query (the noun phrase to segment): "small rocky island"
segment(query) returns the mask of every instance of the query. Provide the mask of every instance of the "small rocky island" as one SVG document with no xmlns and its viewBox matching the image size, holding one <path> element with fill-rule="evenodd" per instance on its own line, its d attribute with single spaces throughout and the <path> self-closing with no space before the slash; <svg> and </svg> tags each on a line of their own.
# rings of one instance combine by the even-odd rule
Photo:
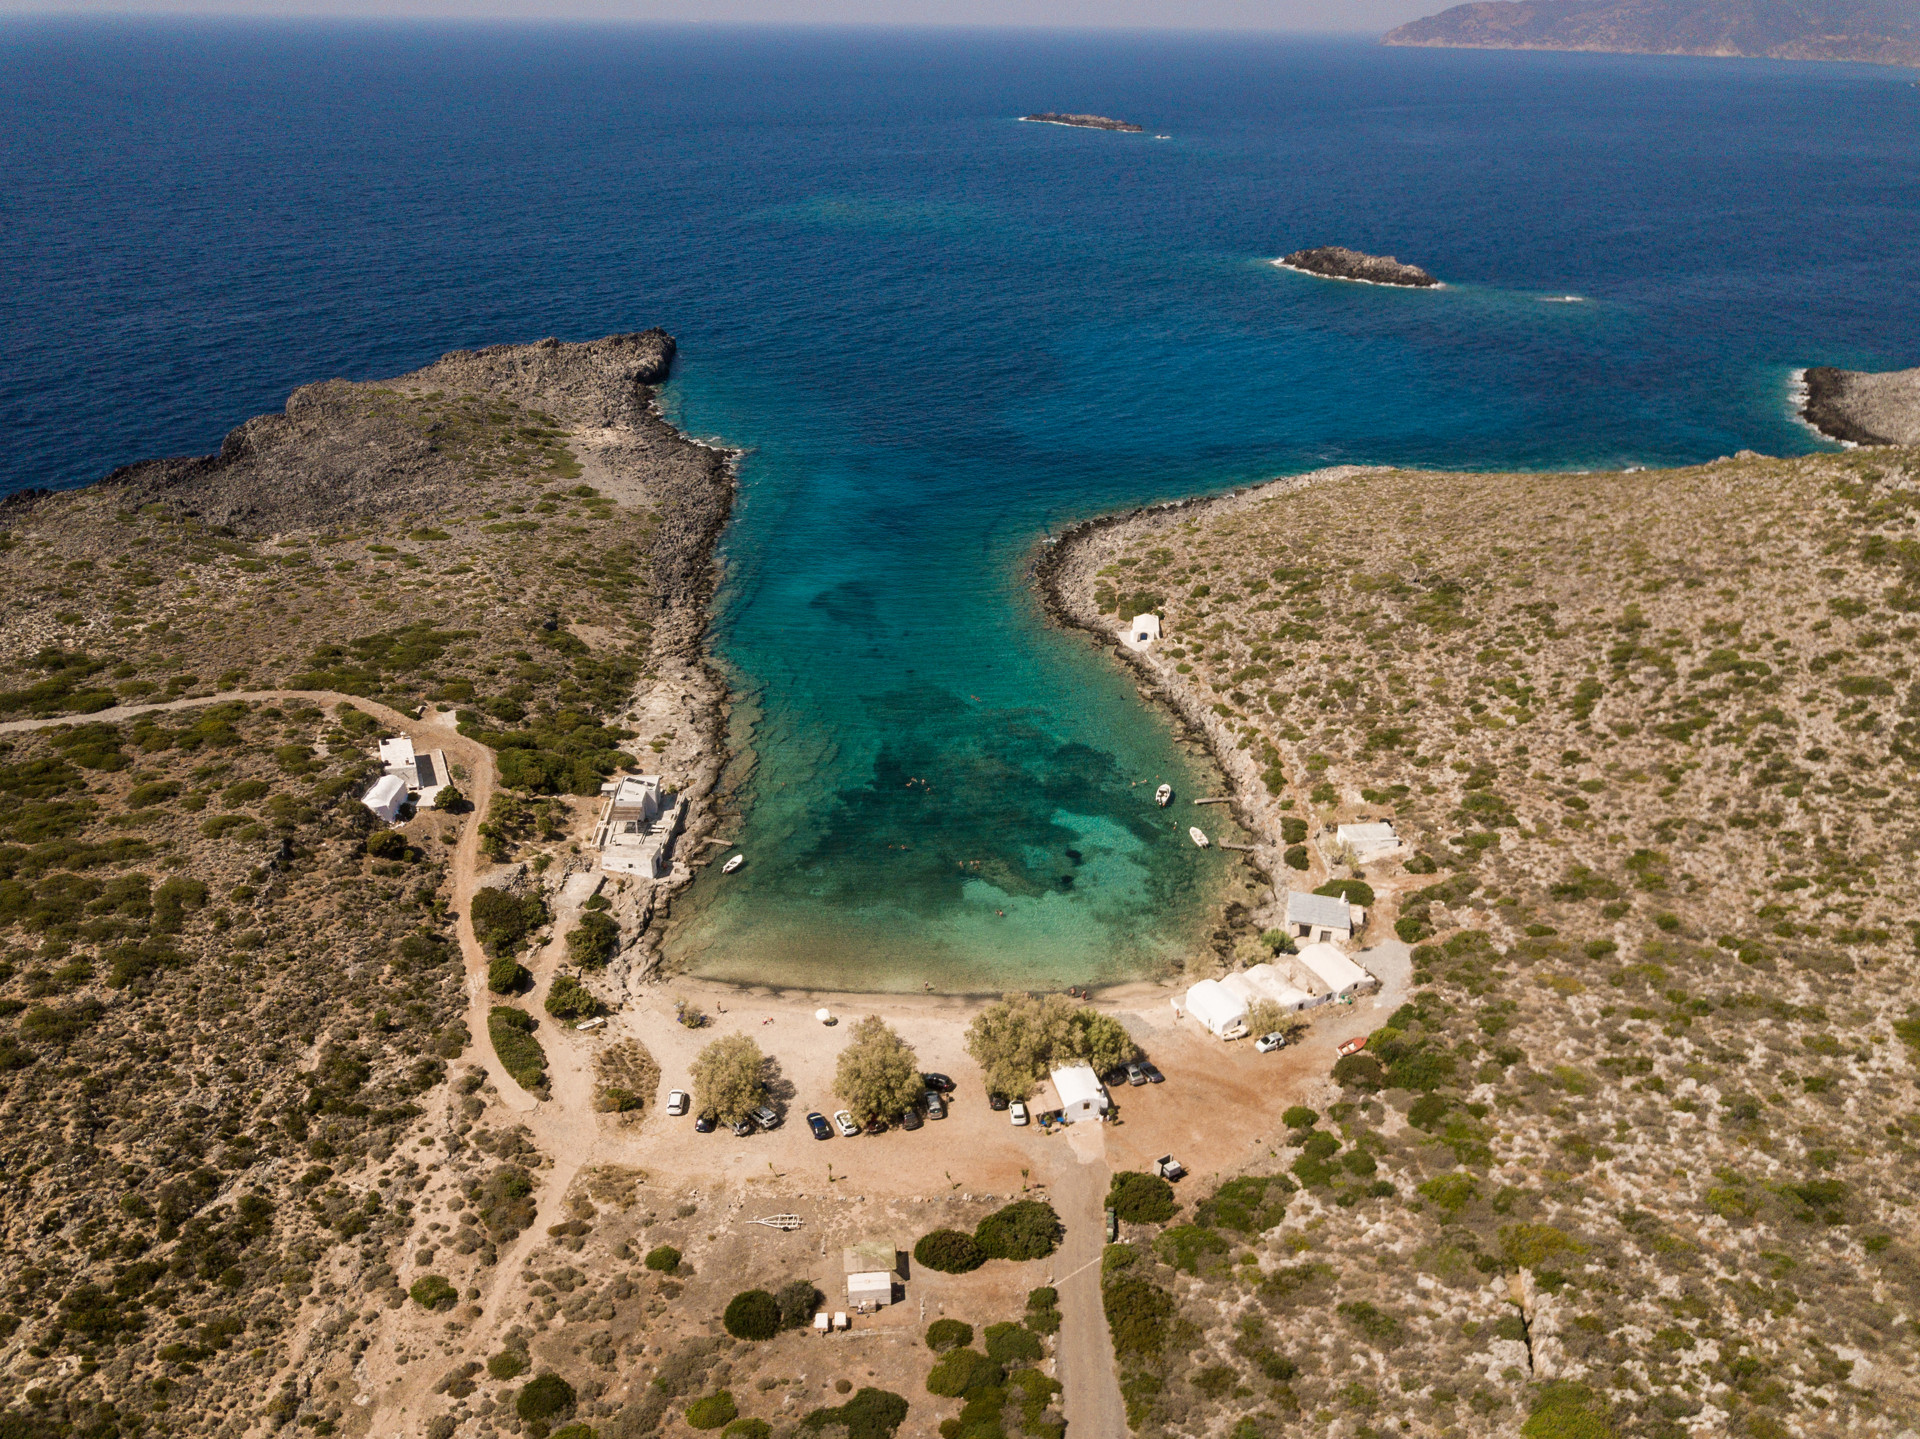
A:
<svg viewBox="0 0 1920 1439">
<path fill-rule="evenodd" d="M 1858 445 L 1920 445 L 1920 368 L 1886 372 L 1860 372 L 1817 366 L 1804 371 L 1805 397 L 1801 412 L 1808 423 L 1831 439 Z"/>
<path fill-rule="evenodd" d="M 1375 256 L 1340 246 L 1326 246 L 1296 251 L 1275 262 L 1281 266 L 1321 277 L 1395 286 L 1423 288 L 1438 287 L 1441 282 L 1419 266 L 1401 263 L 1393 256 Z"/>
<path fill-rule="evenodd" d="M 1043 123 L 1130 133 L 1144 133 L 1142 126 L 1099 115 L 1045 112 L 1021 116 L 1023 122 Z"/>
</svg>

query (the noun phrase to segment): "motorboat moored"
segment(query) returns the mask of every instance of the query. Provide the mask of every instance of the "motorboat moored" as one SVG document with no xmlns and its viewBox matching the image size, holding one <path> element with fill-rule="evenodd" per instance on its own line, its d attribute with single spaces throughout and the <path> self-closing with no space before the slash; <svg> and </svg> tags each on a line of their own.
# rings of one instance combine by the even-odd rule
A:
<svg viewBox="0 0 1920 1439">
<path fill-rule="evenodd" d="M 735 854 L 725 862 L 720 871 L 724 874 L 731 874 L 740 869 L 744 863 L 744 854 Z"/>
<path fill-rule="evenodd" d="M 1173 790 L 1170 784 L 1163 783 L 1157 789 L 1154 797 L 1157 805 L 1164 808 L 1170 805 L 1173 795 Z"/>
<path fill-rule="evenodd" d="M 1190 837 L 1196 846 L 1203 849 L 1209 848 L 1211 843 L 1206 834 L 1197 827 L 1190 827 L 1188 832 Z"/>
</svg>

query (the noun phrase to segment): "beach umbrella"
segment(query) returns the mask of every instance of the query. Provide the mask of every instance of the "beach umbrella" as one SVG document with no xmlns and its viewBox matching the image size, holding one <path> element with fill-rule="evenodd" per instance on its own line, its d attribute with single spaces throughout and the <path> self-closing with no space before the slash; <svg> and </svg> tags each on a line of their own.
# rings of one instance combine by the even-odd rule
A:
<svg viewBox="0 0 1920 1439">
<path fill-rule="evenodd" d="M 816 1011 L 816 1019 L 824 1025 L 833 1025 L 834 1019 L 829 1009 L 823 1007 Z"/>
</svg>

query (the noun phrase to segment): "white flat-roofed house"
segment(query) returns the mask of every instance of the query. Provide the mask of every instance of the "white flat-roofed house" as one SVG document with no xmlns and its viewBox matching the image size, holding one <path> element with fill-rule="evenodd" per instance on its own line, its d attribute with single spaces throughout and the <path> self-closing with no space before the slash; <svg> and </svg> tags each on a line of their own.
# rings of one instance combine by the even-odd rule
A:
<svg viewBox="0 0 1920 1439">
<path fill-rule="evenodd" d="M 1228 1039 L 1242 1037 L 1247 1033 L 1245 1019 L 1248 1006 L 1245 998 L 1217 980 L 1205 979 L 1188 988 L 1185 999 L 1185 1010 L 1218 1038 Z"/>
<path fill-rule="evenodd" d="M 392 774 L 382 774 L 373 784 L 362 798 L 362 803 L 379 818 L 388 823 L 397 822 L 410 797 L 408 787 L 402 779 Z"/>
<path fill-rule="evenodd" d="M 1141 650 L 1162 638 L 1162 626 L 1158 614 L 1147 613 L 1135 616 L 1121 634 L 1122 642 L 1132 649 Z"/>
<path fill-rule="evenodd" d="M 1403 844 L 1391 821 L 1372 822 L 1338 825 L 1336 831 L 1336 843 L 1350 849 L 1356 857 L 1363 860 L 1396 850 Z"/>
<path fill-rule="evenodd" d="M 410 737 L 402 735 L 380 740 L 378 746 L 380 762 L 386 775 L 399 779 L 413 796 L 420 808 L 430 807 L 443 786 L 451 781 L 444 751 L 435 750 L 422 754 L 416 753 Z"/>
<path fill-rule="evenodd" d="M 671 847 L 684 819 L 687 804 L 664 790 L 660 776 L 628 776 L 601 787 L 606 800 L 596 827 L 594 842 L 604 870 L 661 879 L 671 871 Z"/>
<path fill-rule="evenodd" d="M 1347 941 L 1351 939 L 1355 926 L 1354 908 L 1343 897 L 1291 891 L 1287 898 L 1286 920 L 1287 930 L 1291 936 L 1315 942 Z"/>
<path fill-rule="evenodd" d="M 1325 1002 L 1324 997 L 1317 997 L 1291 984 L 1278 968 L 1271 964 L 1262 963 L 1250 967 L 1237 975 L 1258 1000 L 1269 1000 L 1279 1005 L 1285 1012 L 1296 1013 Z"/>
<path fill-rule="evenodd" d="M 1309 977 L 1333 999 L 1347 998 L 1376 987 L 1379 981 L 1330 943 L 1315 943 L 1304 947 L 1293 959 L 1294 968 Z"/>
<path fill-rule="evenodd" d="M 1086 1120 L 1098 1120 L 1109 1106 L 1109 1100 L 1094 1070 L 1088 1065 L 1071 1065 L 1051 1070 L 1049 1076 L 1055 1090 L 1064 1121 L 1070 1123 Z"/>
<path fill-rule="evenodd" d="M 866 1239 L 843 1249 L 843 1262 L 849 1304 L 858 1307 L 881 1308 L 893 1303 L 895 1285 L 905 1285 L 899 1271 L 899 1250 L 892 1239 Z"/>
</svg>

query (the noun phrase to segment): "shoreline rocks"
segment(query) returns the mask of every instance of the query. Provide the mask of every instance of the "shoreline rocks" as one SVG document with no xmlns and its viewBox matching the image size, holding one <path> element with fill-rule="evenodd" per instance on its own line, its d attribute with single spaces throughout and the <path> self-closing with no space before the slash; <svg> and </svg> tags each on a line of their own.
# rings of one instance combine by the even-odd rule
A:
<svg viewBox="0 0 1920 1439">
<path fill-rule="evenodd" d="M 1412 288 L 1435 288 L 1442 283 L 1421 267 L 1400 262 L 1393 256 L 1376 256 L 1341 246 L 1325 246 L 1296 251 L 1275 262 L 1281 266 L 1319 277 Z"/>
<path fill-rule="evenodd" d="M 1020 116 L 1023 122 L 1042 123 L 1129 133 L 1145 133 L 1142 126 L 1103 116 L 1083 114 L 1045 112 Z"/>
<path fill-rule="evenodd" d="M 1801 407 L 1802 418 L 1817 431 L 1833 440 L 1856 445 L 1875 446 L 1920 444 L 1920 368 L 1885 372 L 1859 372 L 1823 366 L 1804 371 L 1805 394 Z"/>
</svg>

